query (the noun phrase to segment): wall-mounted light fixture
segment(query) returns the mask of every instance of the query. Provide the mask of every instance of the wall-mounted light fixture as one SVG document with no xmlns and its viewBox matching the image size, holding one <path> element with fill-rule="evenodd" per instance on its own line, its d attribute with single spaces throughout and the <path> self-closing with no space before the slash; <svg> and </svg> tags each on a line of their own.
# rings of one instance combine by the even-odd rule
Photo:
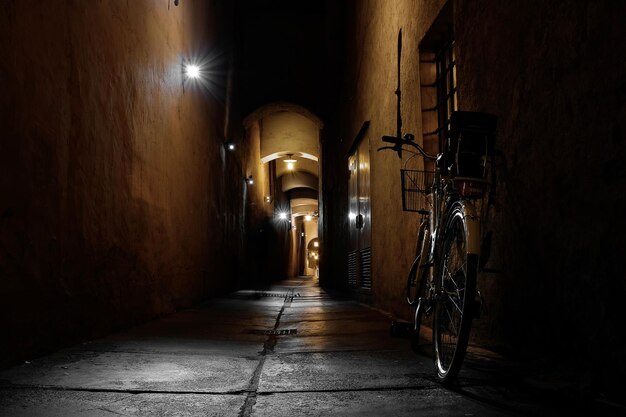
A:
<svg viewBox="0 0 626 417">
<path fill-rule="evenodd" d="M 234 142 L 227 139 L 225 139 L 223 143 L 224 148 L 229 151 L 233 151 L 235 150 L 235 146 Z"/>
<path fill-rule="evenodd" d="M 185 74 L 188 79 L 199 79 L 201 76 L 201 70 L 199 65 L 191 63 L 186 63 L 184 68 Z"/>
<path fill-rule="evenodd" d="M 254 183 L 253 176 L 251 175 L 246 178 L 246 183 L 249 185 L 253 185 Z"/>
<path fill-rule="evenodd" d="M 267 203 L 271 203 L 272 199 L 272 197 L 270 196 L 265 196 L 265 202 Z"/>
<path fill-rule="evenodd" d="M 205 70 L 201 64 L 195 59 L 185 58 L 182 63 L 182 81 L 183 93 L 185 90 L 186 84 L 188 83 L 204 85 L 206 83 L 205 76 Z"/>
<path fill-rule="evenodd" d="M 292 154 L 287 154 L 287 158 L 282 161 L 286 163 L 287 163 L 287 169 L 289 170 L 293 170 L 297 161 L 298 160 L 294 159 Z"/>
</svg>

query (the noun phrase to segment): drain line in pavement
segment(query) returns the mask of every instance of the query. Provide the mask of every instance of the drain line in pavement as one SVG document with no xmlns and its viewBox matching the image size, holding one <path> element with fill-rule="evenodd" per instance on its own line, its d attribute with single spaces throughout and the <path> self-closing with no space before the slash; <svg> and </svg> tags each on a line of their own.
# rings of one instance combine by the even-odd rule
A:
<svg viewBox="0 0 626 417">
<path fill-rule="evenodd" d="M 294 295 L 294 291 L 292 288 L 285 296 L 284 303 L 279 312 L 275 322 L 274 329 L 268 333 L 268 337 L 264 344 L 263 349 L 260 353 L 261 357 L 259 362 L 255 370 L 248 389 L 246 399 L 239 412 L 239 417 L 249 417 L 256 402 L 258 388 L 262 371 L 268 354 L 273 353 L 277 340 L 276 335 L 281 333 L 277 330 L 280 323 L 281 317 L 286 307 L 290 305 L 293 300 Z"/>
</svg>

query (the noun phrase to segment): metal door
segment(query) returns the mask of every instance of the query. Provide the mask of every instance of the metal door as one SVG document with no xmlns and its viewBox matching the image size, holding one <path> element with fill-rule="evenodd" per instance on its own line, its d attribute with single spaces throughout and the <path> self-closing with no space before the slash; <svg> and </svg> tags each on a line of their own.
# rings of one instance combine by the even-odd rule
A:
<svg viewBox="0 0 626 417">
<path fill-rule="evenodd" d="M 354 151 L 348 158 L 349 178 L 349 223 L 350 243 L 348 264 L 349 268 L 349 284 L 354 287 L 359 287 L 367 289 L 371 289 L 371 230 L 370 177 L 370 151 L 368 138 L 364 137 L 356 147 Z"/>
</svg>

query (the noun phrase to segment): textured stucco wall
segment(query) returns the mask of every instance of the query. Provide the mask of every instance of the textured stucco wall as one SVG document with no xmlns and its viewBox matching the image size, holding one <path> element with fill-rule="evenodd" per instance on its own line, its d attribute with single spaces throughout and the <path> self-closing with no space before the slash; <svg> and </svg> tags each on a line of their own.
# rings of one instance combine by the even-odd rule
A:
<svg viewBox="0 0 626 417">
<path fill-rule="evenodd" d="M 224 115 L 223 90 L 217 81 L 210 90 L 182 84 L 181 64 L 184 57 L 213 52 L 224 13 L 205 1 L 185 1 L 177 8 L 172 1 L 19 1 L 4 2 L 0 10 L 0 217 L 0 260 L 3 343 L 0 358 L 4 362 L 66 343 L 100 335 L 109 330 L 174 311 L 212 293 L 235 287 L 236 251 L 241 248 L 242 189 L 232 173 L 242 169 L 227 162 L 222 145 Z"/>
<path fill-rule="evenodd" d="M 371 122 L 363 140 L 369 141 L 371 166 L 372 266 L 372 288 L 370 302 L 398 317 L 409 319 L 410 313 L 403 296 L 405 277 L 415 252 L 415 233 L 419 218 L 417 214 L 403 212 L 401 206 L 400 170 L 404 163 L 392 152 L 376 152 L 377 147 L 383 146 L 380 138 L 384 135 L 394 135 L 396 131 L 396 101 L 398 32 L 402 29 L 402 50 L 401 73 L 403 132 L 412 132 L 419 138 L 421 126 L 421 113 L 416 105 L 419 101 L 418 44 L 444 2 L 429 2 L 425 5 L 412 1 L 396 1 L 391 8 L 389 2 L 380 0 L 348 2 L 346 11 L 347 23 L 346 27 L 345 72 L 342 93 L 342 110 L 336 131 L 337 138 L 329 137 L 325 140 L 325 173 L 330 172 L 323 191 L 327 197 L 326 204 L 327 216 L 324 220 L 333 237 L 325 237 L 325 242 L 331 240 L 347 243 L 348 228 L 347 207 L 347 154 L 364 121 Z M 345 250 L 334 249 L 328 254 L 326 245 L 320 271 L 320 280 L 325 285 L 341 286 L 346 277 L 347 254 Z"/>
<path fill-rule="evenodd" d="M 503 273 L 482 275 L 479 282 L 490 312 L 475 323 L 474 342 L 556 359 L 550 366 L 576 368 L 581 385 L 594 384 L 625 368 L 621 302 L 626 291 L 622 256 L 624 228 L 623 216 L 626 156 L 623 133 L 626 120 L 625 59 L 616 48 L 626 37 L 623 21 L 626 7 L 620 2 L 592 1 L 511 2 L 454 0 L 454 16 L 460 109 L 492 112 L 499 116 L 498 147 L 504 152 L 499 164 L 498 205 L 490 212 L 487 227 L 495 233 L 493 253 L 489 266 Z M 421 134 L 417 48 L 444 2 L 397 1 L 392 8 L 387 1 L 373 0 L 348 2 L 342 112 L 335 131 L 337 138 L 325 138 L 324 157 L 336 159 L 332 164 L 325 160 L 324 171 L 339 174 L 344 155 L 364 120 L 372 121 L 366 136 L 372 149 L 380 145 L 380 135 L 395 133 L 395 82 L 397 32 L 403 27 L 402 83 L 404 131 Z M 407 317 L 402 293 L 416 226 L 410 215 L 400 212 L 399 160 L 393 155 L 372 152 L 372 248 L 373 288 L 370 302 L 394 315 Z M 325 238 L 346 243 L 347 190 L 344 184 L 324 184 L 336 195 L 345 195 L 345 202 L 325 204 Z M 344 247 L 323 259 L 322 272 L 339 271 L 334 276 L 322 275 L 324 285 L 342 286 L 346 279 L 347 254 Z"/>
</svg>

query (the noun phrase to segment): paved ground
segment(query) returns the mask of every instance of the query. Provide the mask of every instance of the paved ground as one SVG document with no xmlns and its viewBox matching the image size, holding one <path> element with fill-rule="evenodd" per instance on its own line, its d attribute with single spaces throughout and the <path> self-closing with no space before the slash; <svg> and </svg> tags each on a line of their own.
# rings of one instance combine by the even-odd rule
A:
<svg viewBox="0 0 626 417">
<path fill-rule="evenodd" d="M 378 312 L 346 299 L 333 299 L 307 279 L 294 279 L 274 286 L 265 292 L 244 291 L 98 341 L 85 344 L 0 372 L 0 416 L 315 416 L 338 415 L 379 416 L 515 416 L 626 415 L 626 409 L 594 399 L 581 398 L 552 384 L 534 382 L 527 371 L 503 361 L 492 354 L 474 348 L 468 357 L 455 390 L 444 389 L 433 380 L 432 358 L 411 353 L 407 339 L 394 339 L 389 336 L 390 319 Z"/>
</svg>

